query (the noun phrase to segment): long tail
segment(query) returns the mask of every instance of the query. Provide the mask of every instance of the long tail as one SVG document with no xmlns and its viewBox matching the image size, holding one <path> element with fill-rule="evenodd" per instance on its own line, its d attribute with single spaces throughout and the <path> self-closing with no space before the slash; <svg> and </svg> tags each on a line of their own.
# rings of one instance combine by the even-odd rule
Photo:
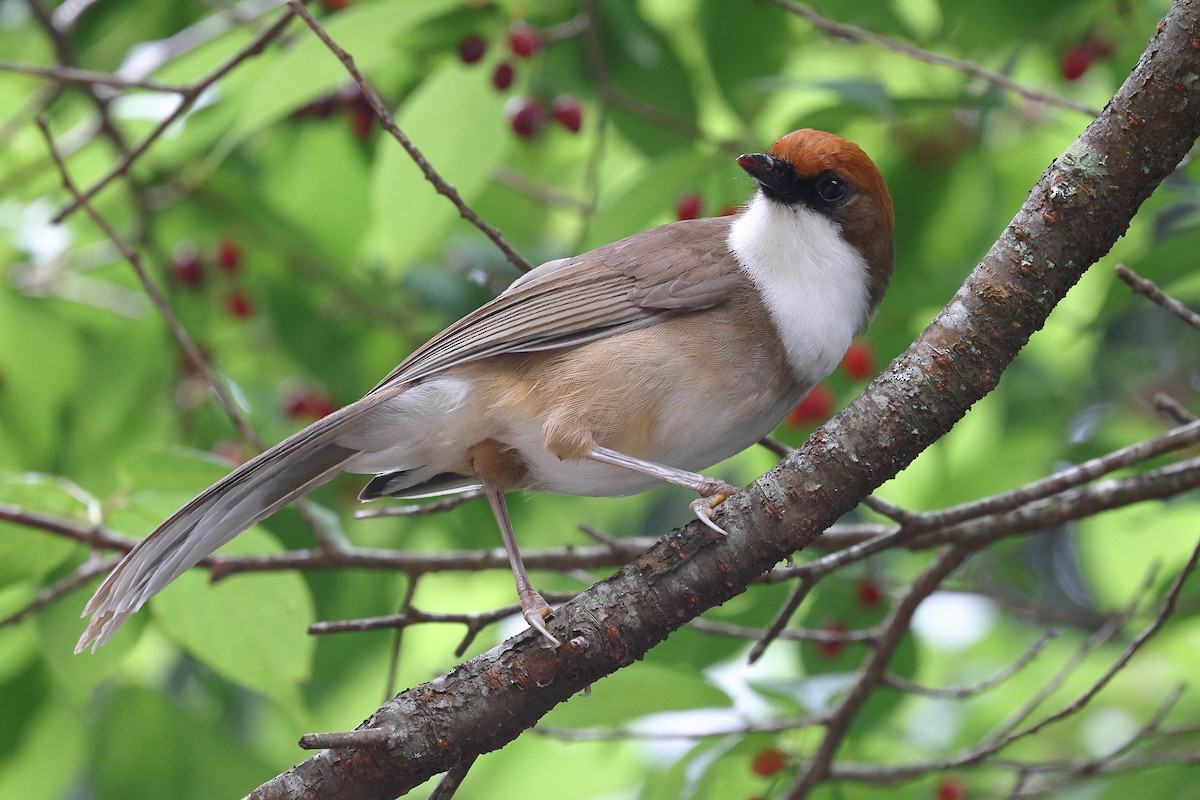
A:
<svg viewBox="0 0 1200 800">
<path fill-rule="evenodd" d="M 104 644 L 127 618 L 178 576 L 243 531 L 305 493 L 336 476 L 359 451 L 339 444 L 336 439 L 367 412 L 395 393 L 375 393 L 337 411 L 264 452 L 244 464 L 188 502 L 137 545 L 118 563 L 88 602 L 83 613 L 93 615 L 76 646 L 75 653 Z"/>
</svg>

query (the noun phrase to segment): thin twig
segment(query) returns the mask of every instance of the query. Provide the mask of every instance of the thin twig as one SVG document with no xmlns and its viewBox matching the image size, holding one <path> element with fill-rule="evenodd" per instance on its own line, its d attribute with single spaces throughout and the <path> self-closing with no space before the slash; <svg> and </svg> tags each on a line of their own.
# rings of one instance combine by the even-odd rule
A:
<svg viewBox="0 0 1200 800">
<path fill-rule="evenodd" d="M 88 196 L 78 189 L 71 177 L 44 118 L 38 118 L 38 124 L 59 172 L 64 187 L 73 198 L 73 208 L 81 207 L 114 245 L 123 258 L 131 265 L 144 291 L 166 324 L 177 344 L 189 362 L 195 366 L 211 389 L 225 413 L 234 423 L 242 437 L 262 450 L 262 443 L 243 417 L 233 398 L 212 370 L 204 356 L 173 312 L 162 293 L 152 279 L 142 263 L 140 254 L 122 239 L 103 216 L 98 213 L 91 204 Z"/>
<path fill-rule="evenodd" d="M 956 687 L 941 688 L 925 687 L 891 674 L 887 675 L 884 680 L 885 684 L 903 692 L 937 698 L 950 699 L 963 699 L 980 694 L 1004 682 L 1028 664 L 1052 641 L 1058 637 L 1058 630 L 1045 631 L 1041 637 L 1033 642 L 1017 659 L 998 670 L 990 676 L 974 683 Z"/>
<path fill-rule="evenodd" d="M 398 126 L 394 118 L 375 91 L 358 69 L 352 56 L 333 40 L 321 25 L 312 17 L 299 0 L 287 0 L 289 6 L 294 13 L 299 16 L 344 66 L 367 100 L 382 126 L 406 151 L 428 181 L 457 208 L 461 216 L 477 228 L 493 242 L 513 265 L 522 272 L 527 272 L 534 267 L 510 246 L 499 231 L 479 217 L 460 196 L 455 187 L 445 181 L 408 137 Z"/>
<path fill-rule="evenodd" d="M 152 131 L 139 143 L 127 151 L 114 167 L 69 203 L 55 215 L 52 221 L 58 223 L 79 208 L 83 201 L 89 200 L 116 178 L 128 172 L 134 162 L 156 142 L 170 126 L 183 116 L 207 89 L 247 59 L 258 55 L 286 29 L 292 18 L 292 11 L 285 11 L 277 21 L 257 35 L 251 42 L 181 94 L 178 106 L 154 127 Z"/>
<path fill-rule="evenodd" d="M 478 757 L 472 756 L 459 762 L 446 772 L 436 788 L 429 796 L 427 800 L 450 800 L 455 794 Z"/>
<path fill-rule="evenodd" d="M 1200 330 L 1200 313 L 1195 312 L 1179 301 L 1167 295 L 1152 281 L 1139 275 L 1124 264 L 1118 264 L 1115 268 L 1116 275 L 1130 287 L 1133 291 L 1146 297 L 1170 312 L 1193 328 Z"/>
<path fill-rule="evenodd" d="M 1030 101 L 1080 112 L 1092 116 L 1099 114 L 1099 110 L 1083 103 L 1050 94 L 1024 85 L 1003 74 L 986 68 L 975 62 L 953 58 L 912 46 L 859 27 L 829 19 L 791 0 L 772 0 L 778 5 L 831 35 L 852 42 L 870 42 L 919 61 L 950 68 L 1013 92 Z"/>
<path fill-rule="evenodd" d="M 180 94 L 186 94 L 190 87 L 147 80 L 126 79 L 112 74 L 65 66 L 48 67 L 0 61 L 0 72 L 16 73 L 47 77 L 61 83 L 77 83 L 99 85 L 121 89 L 140 89 L 157 92 Z"/>
<path fill-rule="evenodd" d="M 66 576 L 39 591 L 33 600 L 12 614 L 0 619 L 0 628 L 20 623 L 28 616 L 48 606 L 82 586 L 95 577 L 106 573 L 114 567 L 119 560 L 119 556 L 110 556 L 106 558 L 90 560 Z"/>
</svg>

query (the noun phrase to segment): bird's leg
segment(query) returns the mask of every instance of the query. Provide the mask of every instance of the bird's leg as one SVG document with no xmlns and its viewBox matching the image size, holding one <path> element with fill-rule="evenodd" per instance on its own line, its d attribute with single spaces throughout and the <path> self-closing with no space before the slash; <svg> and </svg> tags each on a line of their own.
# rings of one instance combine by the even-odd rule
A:
<svg viewBox="0 0 1200 800">
<path fill-rule="evenodd" d="M 483 481 L 483 488 L 500 531 L 514 577 L 523 617 L 529 625 L 556 646 L 561 643 L 548 630 L 543 621 L 552 614 L 552 609 L 541 595 L 532 587 L 518 547 L 507 510 L 503 491 L 488 481 Z"/>
<path fill-rule="evenodd" d="M 723 536 L 728 534 L 712 520 L 713 510 L 726 499 L 737 492 L 737 488 L 725 482 L 688 471 L 630 456 L 614 450 L 594 444 L 587 455 L 589 459 L 639 472 L 696 491 L 701 497 L 691 503 L 690 507 L 700 521 Z"/>
</svg>

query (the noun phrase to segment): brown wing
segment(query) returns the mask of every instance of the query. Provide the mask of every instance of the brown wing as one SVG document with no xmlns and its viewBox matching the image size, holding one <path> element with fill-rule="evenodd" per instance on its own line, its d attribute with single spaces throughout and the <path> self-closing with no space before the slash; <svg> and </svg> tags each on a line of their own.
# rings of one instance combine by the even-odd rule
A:
<svg viewBox="0 0 1200 800">
<path fill-rule="evenodd" d="M 744 279 L 727 247 L 728 217 L 677 222 L 658 227 L 575 257 L 547 264 L 518 280 L 507 291 L 442 331 L 407 358 L 372 391 L 410 382 L 463 363 L 501 354 L 562 348 L 654 324 L 675 315 L 712 307 L 724 301 Z"/>
</svg>

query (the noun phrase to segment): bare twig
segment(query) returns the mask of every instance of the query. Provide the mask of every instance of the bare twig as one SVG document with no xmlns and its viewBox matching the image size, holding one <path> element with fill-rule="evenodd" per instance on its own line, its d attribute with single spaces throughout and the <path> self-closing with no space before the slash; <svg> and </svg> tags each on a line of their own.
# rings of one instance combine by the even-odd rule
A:
<svg viewBox="0 0 1200 800">
<path fill-rule="evenodd" d="M 298 742 L 299 747 L 310 750 L 348 748 L 355 747 L 376 748 L 385 747 L 388 743 L 390 736 L 387 732 L 379 729 L 362 730 L 320 733 L 311 733 L 301 736 Z"/>
<path fill-rule="evenodd" d="M 243 62 L 259 54 L 286 29 L 292 18 L 291 11 L 285 11 L 277 21 L 262 31 L 248 44 L 203 78 L 187 87 L 181 95 L 178 106 L 154 127 L 152 131 L 138 144 L 127 151 L 114 167 L 84 191 L 76 191 L 77 196 L 55 215 L 53 222 L 60 222 L 118 177 L 127 173 L 135 161 L 153 145 L 171 125 L 183 116 L 206 90 Z"/>
<path fill-rule="evenodd" d="M 103 216 L 98 213 L 89 202 L 89 197 L 78 189 L 70 175 L 45 120 L 39 118 L 38 124 L 59 172 L 64 187 L 73 198 L 73 207 L 82 207 L 134 270 L 146 294 L 166 324 L 177 344 L 191 364 L 194 364 L 209 386 L 227 416 L 232 420 L 244 439 L 261 449 L 261 442 L 245 420 L 232 397 L 208 364 L 207 360 L 174 314 L 162 293 L 152 279 L 142 263 L 140 254 L 122 239 Z"/>
<path fill-rule="evenodd" d="M 1165 294 L 1154 282 L 1139 275 L 1124 264 L 1118 264 L 1115 268 L 1115 272 L 1119 278 L 1127 284 L 1133 291 L 1146 297 L 1170 312 L 1193 328 L 1200 330 L 1200 313 L 1195 312 L 1179 301 Z"/>
<path fill-rule="evenodd" d="M 400 144 L 438 193 L 446 197 L 458 210 L 461 216 L 477 228 L 501 250 L 509 261 L 522 272 L 528 272 L 533 266 L 510 246 L 500 232 L 477 215 L 460 196 L 455 187 L 445 181 L 397 124 L 391 113 L 375 91 L 358 69 L 352 56 L 333 40 L 321 25 L 312 17 L 299 0 L 287 0 L 289 6 L 294 13 L 299 16 L 344 66 L 367 100 L 383 128 Z"/>
<path fill-rule="evenodd" d="M 446 772 L 436 788 L 429 796 L 428 800 L 450 800 L 455 794 L 476 760 L 474 756 L 460 762 Z"/>
<path fill-rule="evenodd" d="M 18 624 L 28 616 L 50 605 L 59 599 L 69 594 L 99 575 L 107 573 L 119 560 L 119 556 L 110 556 L 105 558 L 88 561 L 72 572 L 54 583 L 41 589 L 30 603 L 0 620 L 0 627 Z"/>
<path fill-rule="evenodd" d="M 532 730 L 540 735 L 570 741 L 660 740 L 670 740 L 674 739 L 691 740 L 729 736 L 738 736 L 799 730 L 825 724 L 826 718 L 819 716 L 759 722 L 741 722 L 720 726 L 716 725 L 706 728 L 695 728 L 688 730 L 639 730 L 630 728 L 608 729 L 574 729 L 540 725 Z"/>
<path fill-rule="evenodd" d="M 1030 101 L 1080 112 L 1092 116 L 1098 115 L 1099 110 L 1083 103 L 1053 95 L 1024 85 L 1003 74 L 986 68 L 975 62 L 953 58 L 912 46 L 856 26 L 838 22 L 823 16 L 791 0 L 772 0 L 777 4 L 832 36 L 851 42 L 870 42 L 919 61 L 947 67 L 1013 92 Z"/>
<path fill-rule="evenodd" d="M 1045 631 L 1040 638 L 1036 640 L 1015 660 L 984 679 L 971 684 L 956 687 L 940 688 L 925 687 L 891 674 L 886 675 L 883 683 L 901 691 L 931 697 L 949 699 L 963 699 L 980 694 L 1006 681 L 1028 664 L 1052 641 L 1060 634 L 1055 630 Z"/>
<path fill-rule="evenodd" d="M 126 79 L 112 74 L 65 66 L 48 67 L 0 61 L 0 72 L 9 72 L 47 77 L 61 83 L 78 83 L 98 85 L 121 89 L 140 89 L 157 92 L 183 94 L 188 93 L 188 87 L 174 84 L 168 84 L 148 80 Z"/>
</svg>

